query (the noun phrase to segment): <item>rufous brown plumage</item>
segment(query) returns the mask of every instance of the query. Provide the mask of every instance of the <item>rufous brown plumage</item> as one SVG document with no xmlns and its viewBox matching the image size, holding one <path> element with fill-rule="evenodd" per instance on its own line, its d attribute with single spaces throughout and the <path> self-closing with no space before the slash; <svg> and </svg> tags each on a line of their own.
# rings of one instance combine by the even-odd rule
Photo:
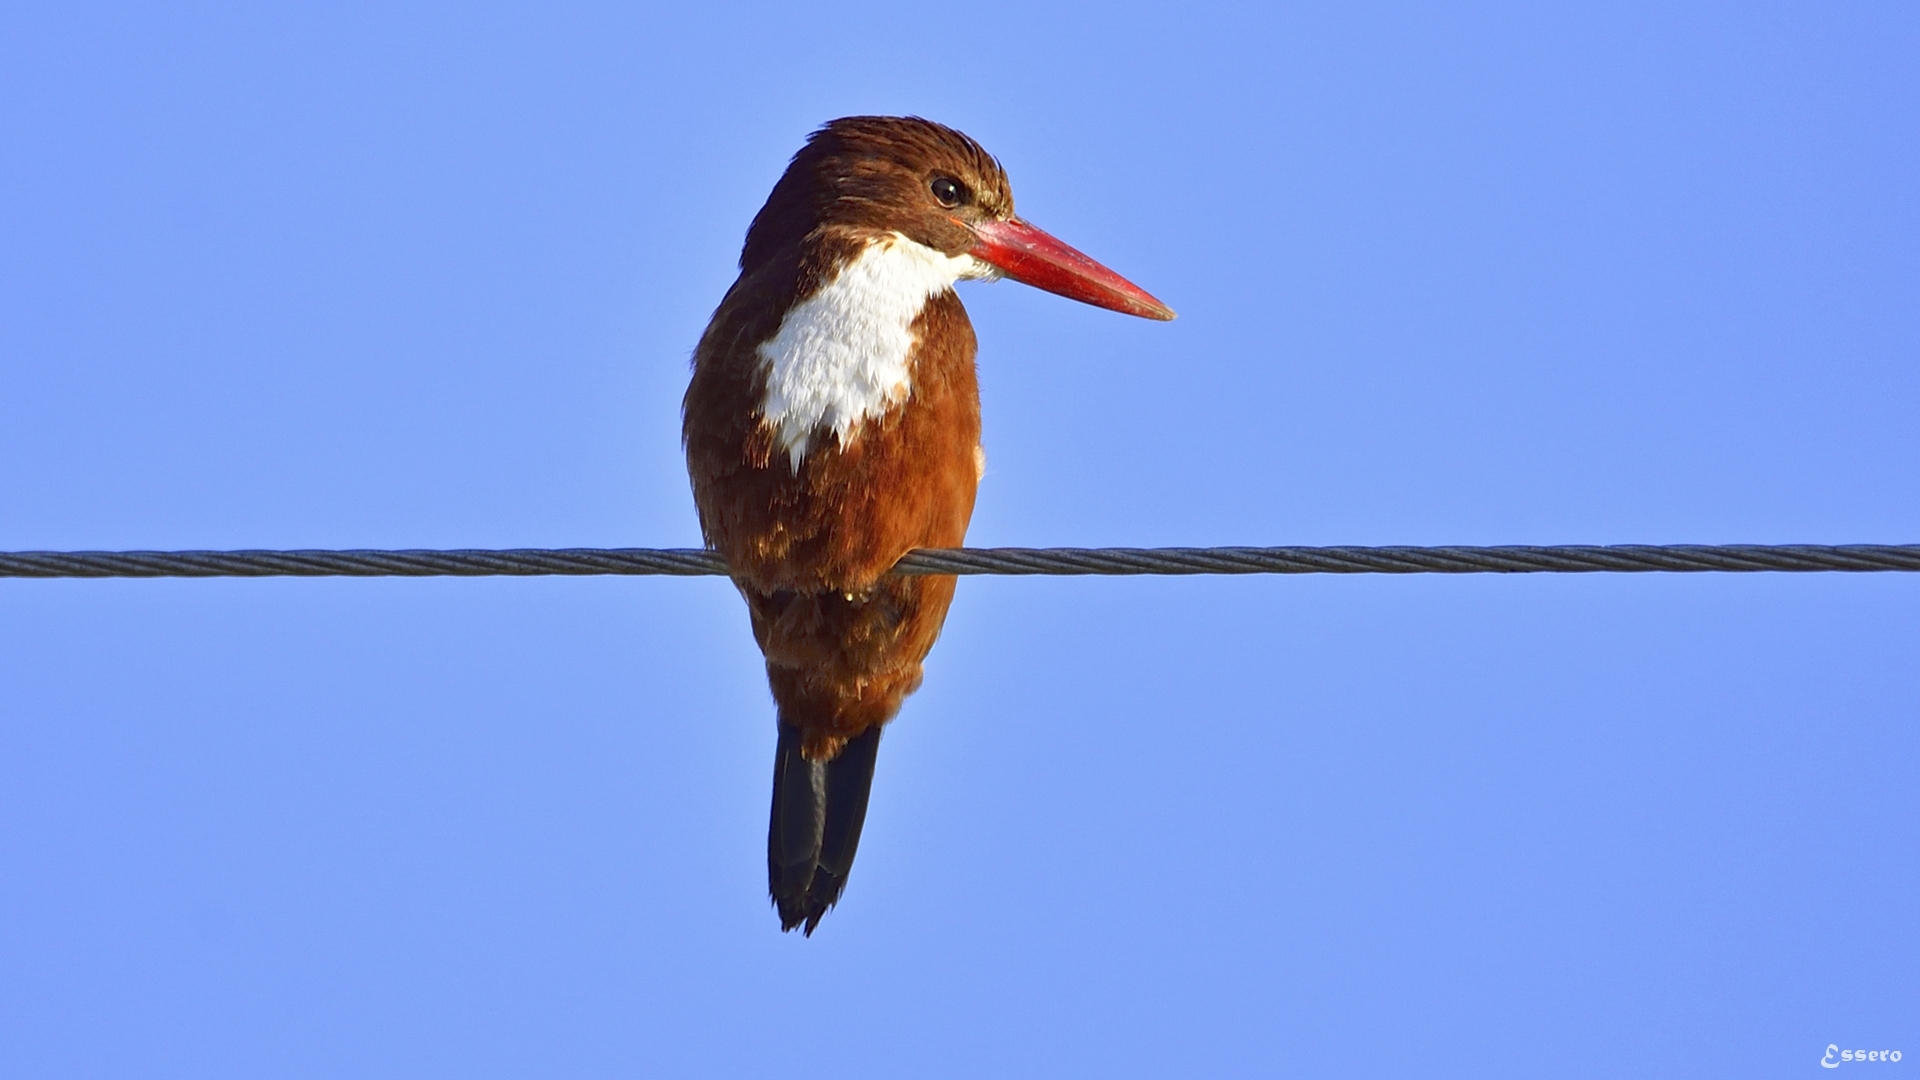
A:
<svg viewBox="0 0 1920 1080">
<path fill-rule="evenodd" d="M 747 605 L 777 707 L 779 732 L 769 844 L 769 886 L 784 928 L 812 931 L 843 890 L 863 822 L 880 731 L 915 688 L 955 592 L 954 577 L 891 575 L 892 566 L 913 548 L 962 545 L 984 464 L 973 329 L 952 284 L 961 279 L 1007 276 L 1091 303 L 1146 317 L 1172 318 L 1171 310 L 1105 268 L 1016 217 L 1007 177 L 998 163 L 967 135 L 919 118 L 851 117 L 825 124 L 797 153 L 747 232 L 738 275 L 698 343 L 682 433 L 705 541 L 724 556 Z"/>
</svg>

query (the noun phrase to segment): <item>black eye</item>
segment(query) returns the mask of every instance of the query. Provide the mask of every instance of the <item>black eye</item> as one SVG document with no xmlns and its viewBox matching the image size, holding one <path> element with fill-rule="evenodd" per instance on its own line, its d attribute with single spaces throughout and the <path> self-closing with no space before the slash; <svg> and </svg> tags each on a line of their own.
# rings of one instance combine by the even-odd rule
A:
<svg viewBox="0 0 1920 1080">
<path fill-rule="evenodd" d="M 967 189 L 957 181 L 946 177 L 938 177 L 931 182 L 930 188 L 935 198 L 944 206 L 950 208 L 957 207 L 967 200 L 968 194 Z"/>
</svg>

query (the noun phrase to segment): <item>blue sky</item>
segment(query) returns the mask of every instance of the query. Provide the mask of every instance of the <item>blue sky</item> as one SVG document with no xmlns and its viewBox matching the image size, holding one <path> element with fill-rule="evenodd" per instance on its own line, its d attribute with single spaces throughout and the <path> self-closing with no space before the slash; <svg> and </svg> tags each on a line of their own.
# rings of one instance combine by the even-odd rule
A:
<svg viewBox="0 0 1920 1080">
<path fill-rule="evenodd" d="M 919 113 L 969 131 L 1004 161 L 1024 215 L 1142 284 L 1182 313 L 1168 326 L 1127 319 L 1007 283 L 962 288 L 978 332 L 989 467 L 970 540 L 982 544 L 1920 542 L 1920 11 L 1896 4 L 1499 5 L 626 7 L 12 5 L 0 31 L 0 548 L 686 546 L 699 542 L 677 442 L 689 350 L 730 279 L 744 227 L 808 129 L 839 114 Z M 1919 578 L 1783 575 L 965 581 L 924 686 L 886 737 L 860 862 L 845 899 L 812 940 L 780 935 L 764 894 L 764 830 L 774 724 L 741 603 L 720 580 L 0 582 L 0 1045 L 16 1076 L 815 1075 L 1813 1076 L 1827 1044 L 1920 1053 Z"/>
</svg>

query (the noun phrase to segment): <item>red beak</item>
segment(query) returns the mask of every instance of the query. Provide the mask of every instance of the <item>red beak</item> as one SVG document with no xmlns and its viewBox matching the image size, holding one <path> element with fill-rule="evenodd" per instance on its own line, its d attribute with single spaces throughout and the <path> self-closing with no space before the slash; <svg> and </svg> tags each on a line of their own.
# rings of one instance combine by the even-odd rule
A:
<svg viewBox="0 0 1920 1080">
<path fill-rule="evenodd" d="M 1008 278 L 1075 300 L 1127 314 L 1164 321 L 1174 319 L 1175 313 L 1156 298 L 1082 253 L 1040 229 L 1016 218 L 1003 221 L 991 220 L 971 226 L 977 240 L 969 254 L 1000 269 Z"/>
</svg>

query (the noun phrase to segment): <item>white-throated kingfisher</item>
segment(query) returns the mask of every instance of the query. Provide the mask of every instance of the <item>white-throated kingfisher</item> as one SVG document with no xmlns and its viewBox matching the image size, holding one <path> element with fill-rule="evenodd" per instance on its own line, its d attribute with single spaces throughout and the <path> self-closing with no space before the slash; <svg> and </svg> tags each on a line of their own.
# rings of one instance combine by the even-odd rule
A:
<svg viewBox="0 0 1920 1080">
<path fill-rule="evenodd" d="M 913 548 L 961 546 L 984 468 L 973 329 L 953 287 L 959 280 L 1009 278 L 1100 307 L 1153 319 L 1173 319 L 1171 309 L 1111 271 L 1016 216 L 1006 173 L 976 142 L 955 130 L 919 118 L 849 117 L 823 125 L 794 157 L 747 232 L 738 276 L 701 336 L 685 401 L 683 435 L 692 487 L 706 543 L 723 555 L 747 604 L 777 706 L 778 735 L 768 847 L 769 887 L 784 929 L 811 932 L 845 887 L 864 819 L 881 730 L 916 686 L 955 591 L 955 577 L 891 575 L 894 564 Z"/>
</svg>

